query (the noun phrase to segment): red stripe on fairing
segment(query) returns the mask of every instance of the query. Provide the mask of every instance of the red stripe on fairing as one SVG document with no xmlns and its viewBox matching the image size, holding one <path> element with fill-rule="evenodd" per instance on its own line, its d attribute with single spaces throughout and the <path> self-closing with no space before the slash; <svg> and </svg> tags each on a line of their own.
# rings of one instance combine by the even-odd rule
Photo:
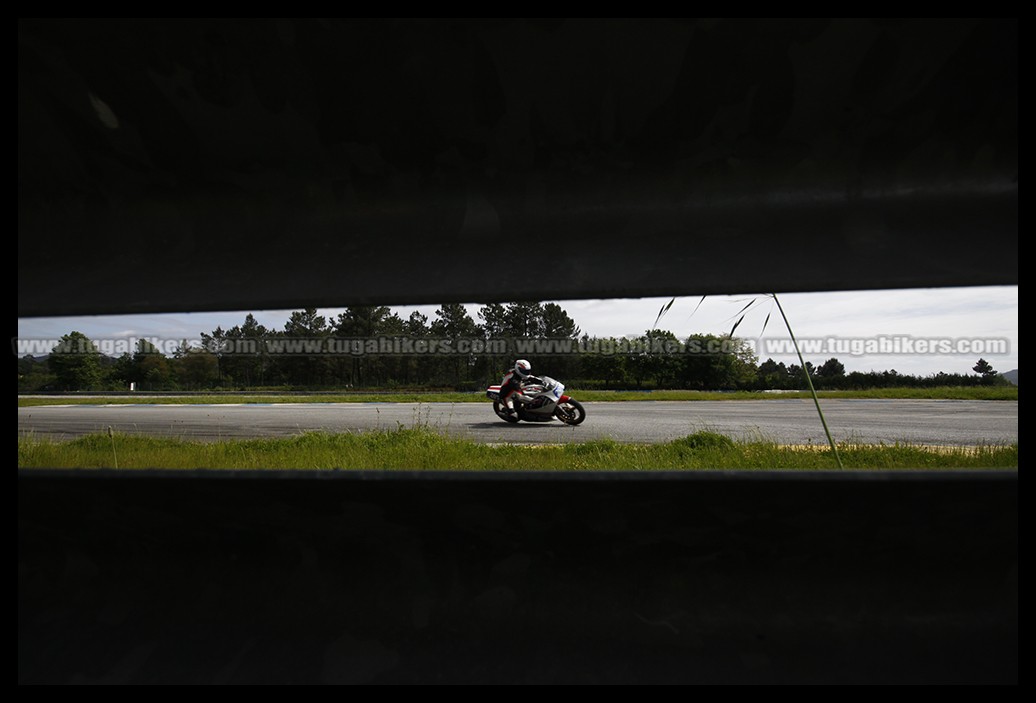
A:
<svg viewBox="0 0 1036 703">
<path fill-rule="evenodd" d="M 566 395 L 562 395 L 559 400 L 560 403 L 568 402 L 570 399 L 570 397 Z"/>
</svg>

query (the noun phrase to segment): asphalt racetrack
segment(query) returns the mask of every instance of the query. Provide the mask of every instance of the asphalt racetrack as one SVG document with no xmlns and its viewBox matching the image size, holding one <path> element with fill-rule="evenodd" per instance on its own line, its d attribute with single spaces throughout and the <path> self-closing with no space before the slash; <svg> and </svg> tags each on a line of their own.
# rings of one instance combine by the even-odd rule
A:
<svg viewBox="0 0 1036 703">
<path fill-rule="evenodd" d="M 760 401 L 658 401 L 585 403 L 587 418 L 581 426 L 569 427 L 558 422 L 509 424 L 497 418 L 490 403 L 317 403 L 217 405 L 104 405 L 62 405 L 18 408 L 18 434 L 61 439 L 112 429 L 121 433 L 176 437 L 203 441 L 295 435 L 306 431 L 353 432 L 423 426 L 454 436 L 486 443 L 565 443 L 607 438 L 622 442 L 662 443 L 705 429 L 739 440 L 761 440 L 793 445 L 826 444 L 825 434 L 811 399 L 781 399 Z M 1018 442 L 1018 401 L 833 399 L 820 401 L 833 437 L 840 442 L 961 446 Z"/>
</svg>

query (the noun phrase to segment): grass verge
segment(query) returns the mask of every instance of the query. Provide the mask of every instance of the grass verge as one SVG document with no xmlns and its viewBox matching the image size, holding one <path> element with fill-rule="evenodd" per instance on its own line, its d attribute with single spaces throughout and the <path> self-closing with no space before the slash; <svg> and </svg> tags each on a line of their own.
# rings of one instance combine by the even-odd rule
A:
<svg viewBox="0 0 1036 703">
<path fill-rule="evenodd" d="M 113 448 L 117 447 L 119 468 L 200 469 L 375 469 L 571 471 L 590 470 L 757 470 L 764 469 L 829 470 L 838 468 L 830 453 L 806 447 L 788 447 L 766 442 L 738 442 L 705 430 L 665 444 L 624 444 L 605 439 L 574 444 L 531 447 L 518 445 L 492 446 L 447 437 L 421 427 L 351 434 L 307 433 L 289 438 L 238 440 L 210 443 L 168 438 L 97 434 L 60 442 L 26 435 L 18 439 L 18 468 L 112 468 Z M 847 443 L 838 446 L 846 469 L 888 470 L 907 469 L 1002 469 L 1018 467 L 1018 444 L 936 449 L 902 444 L 873 446 Z"/>
</svg>

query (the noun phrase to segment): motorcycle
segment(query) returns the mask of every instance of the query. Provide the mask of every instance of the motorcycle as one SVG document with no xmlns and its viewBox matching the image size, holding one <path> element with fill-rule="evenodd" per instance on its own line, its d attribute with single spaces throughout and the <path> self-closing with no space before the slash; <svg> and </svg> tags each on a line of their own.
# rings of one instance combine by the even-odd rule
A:
<svg viewBox="0 0 1036 703">
<path fill-rule="evenodd" d="M 487 397 L 494 401 L 493 406 L 494 412 L 502 419 L 511 423 L 516 423 L 522 420 L 529 422 L 548 422 L 555 418 L 568 425 L 579 425 L 585 418 L 585 410 L 580 403 L 564 393 L 565 386 L 555 379 L 544 377 L 530 379 L 523 383 L 519 393 L 530 399 L 526 401 L 519 400 L 516 393 L 513 397 L 514 411 L 500 403 L 500 385 L 488 386 L 486 393 Z"/>
</svg>

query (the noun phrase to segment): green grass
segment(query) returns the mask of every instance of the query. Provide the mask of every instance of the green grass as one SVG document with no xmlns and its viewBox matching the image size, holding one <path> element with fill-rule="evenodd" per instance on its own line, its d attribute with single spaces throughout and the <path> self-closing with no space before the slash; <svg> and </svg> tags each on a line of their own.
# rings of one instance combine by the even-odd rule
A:
<svg viewBox="0 0 1036 703">
<path fill-rule="evenodd" d="M 572 395 L 582 401 L 631 401 L 662 400 L 691 401 L 714 400 L 759 400 L 790 399 L 812 399 L 808 390 L 781 392 L 743 391 L 725 392 L 677 390 L 636 391 L 595 391 L 579 392 L 573 388 Z M 939 387 L 927 389 L 915 388 L 899 388 L 856 390 L 838 390 L 818 391 L 818 396 L 822 399 L 828 398 L 911 399 L 997 400 L 1018 400 L 1018 390 L 1017 386 L 1003 387 Z"/>
<path fill-rule="evenodd" d="M 432 403 L 487 402 L 484 392 L 471 392 L 415 393 L 396 394 L 332 394 L 246 395 L 222 394 L 179 396 L 152 396 L 62 397 L 18 398 L 18 407 L 76 404 L 231 404 L 246 403 L 259 404 L 288 403 L 364 403 L 377 402 Z M 635 391 L 581 391 L 571 388 L 572 396 L 583 402 L 620 401 L 653 401 L 760 400 L 811 398 L 808 391 L 773 393 L 740 391 L 734 392 L 718 392 L 675 390 Z M 944 399 L 971 400 L 1018 400 L 1018 388 L 1014 386 L 1002 387 L 943 387 L 927 389 L 901 388 L 854 391 L 818 391 L 819 398 Z"/>
<path fill-rule="evenodd" d="M 446 392 L 442 393 L 368 394 L 341 394 L 237 395 L 233 394 L 145 396 L 109 396 L 79 397 L 71 396 L 30 398 L 18 397 L 18 407 L 29 407 L 45 405 L 88 404 L 274 404 L 297 403 L 359 403 L 382 402 L 417 403 L 442 402 L 448 403 L 467 402 L 488 402 L 485 393 L 463 393 Z"/>
<path fill-rule="evenodd" d="M 201 469 L 377 469 L 570 471 L 591 470 L 749 470 L 772 469 L 821 470 L 838 469 L 827 447 L 800 448 L 784 447 L 768 442 L 736 442 L 724 436 L 704 431 L 661 445 L 625 444 L 606 439 L 566 445 L 532 447 L 515 445 L 492 446 L 446 437 L 424 427 L 340 434 L 308 433 L 289 438 L 238 440 L 211 443 L 118 434 L 113 436 L 118 468 Z M 872 446 L 847 443 L 838 446 L 846 469 L 1016 469 L 1018 465 L 1018 444 L 936 449 L 902 444 Z M 113 464 L 113 438 L 103 433 L 64 442 L 28 436 L 18 438 L 18 468 L 111 468 Z"/>
</svg>

